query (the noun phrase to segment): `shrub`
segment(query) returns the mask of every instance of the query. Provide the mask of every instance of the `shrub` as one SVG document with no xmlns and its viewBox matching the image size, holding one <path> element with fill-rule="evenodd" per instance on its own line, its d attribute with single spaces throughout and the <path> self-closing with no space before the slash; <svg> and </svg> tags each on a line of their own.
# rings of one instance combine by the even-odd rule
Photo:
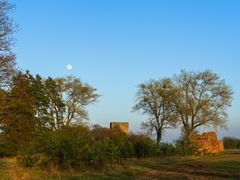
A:
<svg viewBox="0 0 240 180">
<path fill-rule="evenodd" d="M 193 155 L 196 154 L 197 150 L 197 147 L 195 145 L 188 141 L 184 140 L 178 140 L 180 141 L 176 141 L 175 145 L 176 151 L 176 155 L 183 156 L 189 155 Z"/>
<path fill-rule="evenodd" d="M 126 134 L 117 129 L 98 128 L 95 128 L 91 133 L 91 137 L 93 141 L 98 141 L 111 140 L 119 150 L 119 158 L 126 158 L 134 156 L 134 154 L 135 154 L 133 145 Z"/>
<path fill-rule="evenodd" d="M 165 143 L 161 143 L 160 146 L 160 155 L 165 156 L 169 156 L 176 155 L 176 149 L 174 145 L 173 144 Z"/>
<path fill-rule="evenodd" d="M 235 138 L 231 137 L 225 137 L 223 138 L 224 148 L 227 149 L 240 149 L 240 139 Z"/>
<path fill-rule="evenodd" d="M 95 129 L 91 131 L 88 129 L 79 127 L 77 128 L 71 128 L 69 127 L 49 133 L 46 140 L 44 145 L 43 152 L 49 157 L 51 162 L 57 162 L 60 168 L 68 169 L 71 168 L 82 168 L 80 167 L 99 168 L 104 167 L 105 165 L 114 163 L 120 161 L 125 158 L 132 157 L 134 153 L 134 149 L 132 144 L 129 140 L 126 134 L 120 132 L 102 128 Z"/>
<path fill-rule="evenodd" d="M 80 127 L 77 127 L 73 128 L 64 128 L 60 130 L 54 131 L 49 134 L 44 146 L 43 151 L 52 161 L 57 161 L 60 167 L 67 169 L 71 168 L 74 164 L 74 166 L 79 165 L 85 146 L 87 146 L 89 142 L 88 136 L 88 129 L 86 128 Z"/>
<path fill-rule="evenodd" d="M 76 127 L 67 127 L 54 131 L 46 131 L 46 134 L 36 143 L 33 142 L 31 148 L 27 147 L 23 147 L 22 150 L 17 159 L 19 164 L 26 167 L 31 167 L 36 165 L 45 168 L 62 169 L 66 170 L 71 169 L 82 169 L 88 168 L 99 169 L 105 167 L 106 165 L 120 162 L 125 159 L 131 157 L 139 157 L 137 158 L 145 157 L 166 156 L 179 155 L 183 156 L 186 155 L 193 154 L 194 150 L 193 146 L 183 141 L 178 141 L 174 144 L 163 143 L 159 145 L 155 143 L 152 139 L 146 136 L 132 134 L 128 136 L 120 131 L 104 128 L 100 128 L 98 127 L 92 130 L 85 127 L 78 126 Z"/>
<path fill-rule="evenodd" d="M 135 152 L 135 156 L 139 158 L 142 157 L 151 157 L 159 155 L 159 147 L 153 140 L 148 137 L 141 135 L 130 135 L 129 138 L 130 142 L 133 144 Z"/>
</svg>

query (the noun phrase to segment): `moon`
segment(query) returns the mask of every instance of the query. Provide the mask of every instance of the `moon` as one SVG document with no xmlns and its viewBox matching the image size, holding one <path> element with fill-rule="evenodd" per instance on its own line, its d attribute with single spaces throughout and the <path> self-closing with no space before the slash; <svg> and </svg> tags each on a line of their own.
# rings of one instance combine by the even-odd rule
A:
<svg viewBox="0 0 240 180">
<path fill-rule="evenodd" d="M 72 66 L 73 65 L 69 64 L 67 66 L 66 64 L 66 69 L 70 71 L 72 70 Z"/>
</svg>

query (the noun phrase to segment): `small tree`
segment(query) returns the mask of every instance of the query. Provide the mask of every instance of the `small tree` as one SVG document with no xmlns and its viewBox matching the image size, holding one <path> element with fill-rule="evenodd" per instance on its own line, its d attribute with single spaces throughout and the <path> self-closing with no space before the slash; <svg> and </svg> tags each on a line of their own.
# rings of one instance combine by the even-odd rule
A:
<svg viewBox="0 0 240 180">
<path fill-rule="evenodd" d="M 141 111 L 149 116 L 149 120 L 145 123 L 143 123 L 142 127 L 149 130 L 149 134 L 155 132 L 157 136 L 157 143 L 160 143 L 164 130 L 166 129 L 175 127 L 177 121 L 177 117 L 175 111 L 175 107 L 173 103 L 172 102 L 172 98 L 174 98 L 174 91 L 172 81 L 169 79 L 164 79 L 157 81 L 153 80 L 146 83 L 141 84 L 138 86 L 139 90 L 138 91 L 136 100 L 136 104 L 133 108 L 134 111 Z"/>
<path fill-rule="evenodd" d="M 226 127 L 227 113 L 226 108 L 231 105 L 232 95 L 233 94 L 230 86 L 225 83 L 225 81 L 220 79 L 218 75 L 209 71 L 200 72 L 198 73 L 182 71 L 181 74 L 175 77 L 176 91 L 176 95 L 173 101 L 175 105 L 179 118 L 183 126 L 183 131 L 186 139 L 191 140 L 192 135 L 196 132 L 199 127 L 204 126 L 222 127 Z"/>
</svg>

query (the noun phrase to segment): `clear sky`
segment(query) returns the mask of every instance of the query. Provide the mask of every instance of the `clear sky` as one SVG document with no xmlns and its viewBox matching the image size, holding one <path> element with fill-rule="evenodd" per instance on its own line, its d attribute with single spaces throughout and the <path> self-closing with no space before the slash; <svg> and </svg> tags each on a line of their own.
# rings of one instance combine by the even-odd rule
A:
<svg viewBox="0 0 240 180">
<path fill-rule="evenodd" d="M 198 71 L 210 69 L 217 73 L 232 86 L 234 93 L 234 100 L 232 106 L 229 110 L 229 129 L 225 131 L 218 131 L 221 137 L 226 135 L 240 137 L 240 25 L 240 1 L 236 0 L 120 0 L 45 0 L 38 1 L 32 0 L 10 0 L 17 5 L 13 15 L 15 22 L 19 24 L 19 31 L 16 35 L 17 41 L 14 49 L 17 54 L 18 67 L 23 70 L 29 69 L 34 74 L 39 73 L 45 77 L 50 76 L 56 77 L 73 74 L 95 87 L 102 96 L 94 106 L 89 107 L 90 119 L 91 124 L 97 123 L 103 126 L 109 126 L 110 121 L 130 121 L 131 131 L 139 131 L 140 123 L 148 118 L 139 114 L 131 112 L 138 84 L 153 78 L 156 79 L 177 74 L 182 69 Z M 178 135 L 178 131 L 168 131 L 163 139 L 168 140 L 176 139 Z M 70 71 L 66 70 L 66 64 L 71 64 L 74 68 Z"/>
</svg>

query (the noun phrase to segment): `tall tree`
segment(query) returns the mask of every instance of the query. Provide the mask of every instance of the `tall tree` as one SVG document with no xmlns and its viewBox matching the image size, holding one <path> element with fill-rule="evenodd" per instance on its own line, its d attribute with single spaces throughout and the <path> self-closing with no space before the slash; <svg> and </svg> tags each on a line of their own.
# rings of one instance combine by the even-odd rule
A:
<svg viewBox="0 0 240 180">
<path fill-rule="evenodd" d="M 11 91 L 7 95 L 4 102 L 4 107 L 1 107 L 0 126 L 1 129 L 8 142 L 9 142 L 15 145 L 16 149 L 23 145 L 27 145 L 31 141 L 34 136 L 35 129 L 36 125 L 35 117 L 34 104 L 34 98 L 30 95 L 30 91 L 29 87 L 30 83 L 27 76 L 19 72 L 14 78 L 11 87 Z"/>
<path fill-rule="evenodd" d="M 183 130 L 184 134 L 187 139 L 191 140 L 192 135 L 196 132 L 199 127 L 203 126 L 226 127 L 227 115 L 226 108 L 231 105 L 232 97 L 232 91 L 229 85 L 227 85 L 223 79 L 222 81 L 218 75 L 210 71 L 198 72 L 199 73 L 182 71 L 181 74 L 175 77 L 175 81 L 177 88 L 177 94 L 173 100 L 181 122 L 183 126 Z"/>
<path fill-rule="evenodd" d="M 94 88 L 87 84 L 81 82 L 80 79 L 70 76 L 64 78 L 59 78 L 54 80 L 52 79 L 46 79 L 46 87 L 48 95 L 50 99 L 50 112 L 52 120 L 51 124 L 54 129 L 58 129 L 64 126 L 69 126 L 81 123 L 88 118 L 87 112 L 85 108 L 86 106 L 95 102 L 99 96 Z"/>
<path fill-rule="evenodd" d="M 9 17 L 9 13 L 12 8 L 14 8 L 14 6 L 10 4 L 9 4 L 7 0 L 0 0 L 0 88 L 2 88 L 6 86 L 9 82 L 14 72 L 15 66 L 15 56 L 11 48 L 14 42 L 13 33 L 15 32 L 16 28 L 16 27 L 13 23 L 12 19 Z"/>
<path fill-rule="evenodd" d="M 27 74 L 30 83 L 29 87 L 30 91 L 30 95 L 34 98 L 34 109 L 36 113 L 35 118 L 36 118 L 38 123 L 38 128 L 36 129 L 40 130 L 47 127 L 50 120 L 50 116 L 48 113 L 48 109 L 50 101 L 50 100 L 45 90 L 45 86 L 44 81 L 41 76 L 37 74 L 35 77 L 32 75 L 27 70 L 26 76 Z M 40 134 L 42 133 L 40 132 L 39 132 Z"/>
<path fill-rule="evenodd" d="M 64 124 L 62 123 L 63 119 L 63 114 L 65 111 L 65 104 L 64 104 L 62 95 L 61 95 L 59 86 L 55 80 L 50 77 L 45 81 L 45 91 L 49 100 L 48 113 L 50 117 L 49 125 L 51 129 L 60 129 Z"/>
<path fill-rule="evenodd" d="M 177 117 L 174 104 L 173 105 L 172 100 L 174 97 L 174 90 L 172 82 L 170 79 L 163 79 L 161 80 L 155 81 L 157 80 L 152 80 L 146 83 L 141 84 L 137 87 L 139 87 L 136 100 L 136 104 L 133 108 L 134 111 L 141 111 L 149 116 L 149 120 L 145 123 L 142 124 L 143 128 L 147 128 L 151 134 L 152 133 L 155 132 L 157 136 L 157 143 L 160 143 L 164 130 L 175 127 L 177 121 Z"/>
</svg>

